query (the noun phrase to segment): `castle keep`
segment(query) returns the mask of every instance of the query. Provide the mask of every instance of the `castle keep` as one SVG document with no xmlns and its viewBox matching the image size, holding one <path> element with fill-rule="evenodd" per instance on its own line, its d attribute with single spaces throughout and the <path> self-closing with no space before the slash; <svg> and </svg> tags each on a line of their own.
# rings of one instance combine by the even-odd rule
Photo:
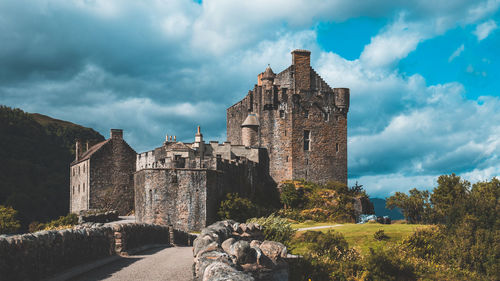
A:
<svg viewBox="0 0 500 281">
<path fill-rule="evenodd" d="M 276 75 L 270 67 L 258 75 L 257 83 L 242 100 L 227 109 L 227 141 L 223 143 L 213 142 L 205 143 L 199 126 L 193 143 L 180 142 L 168 135 L 161 146 L 150 151 L 137 154 L 129 147 L 118 132 L 113 131 L 110 139 L 94 146 L 81 155 L 77 152 L 77 159 L 71 165 L 71 211 L 100 207 L 97 198 L 106 198 L 105 190 L 113 190 L 108 203 L 124 210 L 134 201 L 136 220 L 140 222 L 172 225 L 177 229 L 189 231 L 199 230 L 217 220 L 217 209 L 227 193 L 236 193 L 255 200 L 270 200 L 280 181 L 303 178 L 309 181 L 324 183 L 330 181 L 337 181 L 347 184 L 347 114 L 349 107 L 349 88 L 332 88 L 310 67 L 310 51 L 296 49 L 292 54 L 292 65 Z M 89 187 L 80 192 L 82 184 Z M 264 198 L 258 198 L 259 194 L 265 194 Z"/>
<path fill-rule="evenodd" d="M 233 144 L 265 148 L 269 156 L 270 166 L 269 172 L 273 179 L 278 183 L 284 180 L 302 178 L 310 181 L 324 183 L 330 181 L 338 181 L 347 184 L 347 114 L 349 107 L 349 88 L 337 88 L 333 89 L 310 67 L 310 51 L 304 50 L 294 50 L 292 54 L 292 65 L 276 75 L 270 67 L 257 76 L 257 83 L 241 101 L 227 109 L 227 140 Z"/>
</svg>

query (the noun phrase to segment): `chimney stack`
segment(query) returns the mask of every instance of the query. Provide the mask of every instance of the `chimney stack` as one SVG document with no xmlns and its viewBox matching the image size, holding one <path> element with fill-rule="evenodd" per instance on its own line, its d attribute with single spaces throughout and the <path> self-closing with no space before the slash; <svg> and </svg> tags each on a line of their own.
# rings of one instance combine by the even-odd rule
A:
<svg viewBox="0 0 500 281">
<path fill-rule="evenodd" d="M 110 132 L 110 138 L 113 139 L 121 139 L 119 140 L 123 139 L 123 130 L 121 129 L 111 129 Z"/>
<path fill-rule="evenodd" d="M 291 52 L 292 54 L 292 64 L 294 65 L 295 75 L 295 90 L 309 90 L 311 85 L 310 78 L 310 74 L 311 70 L 310 65 L 310 56 L 311 52 L 307 50 L 302 50 L 298 49 Z"/>
<path fill-rule="evenodd" d="M 79 161 L 79 160 L 81 156 L 83 151 L 82 150 L 82 143 L 80 139 L 76 139 L 75 150 L 75 161 Z"/>
</svg>

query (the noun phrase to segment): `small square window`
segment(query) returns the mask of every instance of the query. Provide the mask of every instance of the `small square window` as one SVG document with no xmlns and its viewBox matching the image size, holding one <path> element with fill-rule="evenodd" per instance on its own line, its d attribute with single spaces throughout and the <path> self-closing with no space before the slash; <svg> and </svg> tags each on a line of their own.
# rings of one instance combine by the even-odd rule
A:
<svg viewBox="0 0 500 281">
<path fill-rule="evenodd" d="M 304 110 L 304 118 L 309 118 L 309 111 L 308 110 Z"/>
<path fill-rule="evenodd" d="M 285 118 L 285 111 L 284 110 L 280 110 L 279 112 L 280 116 L 280 118 Z"/>
</svg>

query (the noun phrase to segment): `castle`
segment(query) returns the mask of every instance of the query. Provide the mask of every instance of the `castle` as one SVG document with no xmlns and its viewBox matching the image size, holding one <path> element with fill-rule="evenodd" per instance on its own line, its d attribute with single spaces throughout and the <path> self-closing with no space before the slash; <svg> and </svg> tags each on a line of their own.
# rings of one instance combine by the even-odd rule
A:
<svg viewBox="0 0 500 281">
<path fill-rule="evenodd" d="M 153 150 L 137 154 L 126 143 L 121 136 L 122 131 L 112 130 L 110 139 L 87 149 L 71 165 L 71 212 L 100 207 L 99 202 L 105 202 L 110 206 L 129 206 L 132 198 L 137 221 L 142 222 L 172 225 L 176 228 L 186 230 L 198 230 L 215 221 L 219 204 L 227 193 L 236 193 L 249 198 L 276 191 L 276 185 L 285 180 L 301 178 L 316 182 L 339 181 L 347 184 L 347 114 L 349 107 L 349 88 L 332 88 L 310 67 L 310 52 L 306 50 L 294 50 L 292 54 L 292 65 L 276 75 L 269 65 L 264 72 L 258 75 L 257 83 L 242 100 L 227 109 L 227 141 L 223 143 L 213 142 L 205 143 L 199 126 L 193 143 L 178 142 L 168 135 L 163 145 Z M 75 187 L 86 183 L 87 189 L 77 193 Z M 86 174 L 74 173 L 82 168 Z M 125 207 L 119 212 L 126 213 Z"/>
</svg>

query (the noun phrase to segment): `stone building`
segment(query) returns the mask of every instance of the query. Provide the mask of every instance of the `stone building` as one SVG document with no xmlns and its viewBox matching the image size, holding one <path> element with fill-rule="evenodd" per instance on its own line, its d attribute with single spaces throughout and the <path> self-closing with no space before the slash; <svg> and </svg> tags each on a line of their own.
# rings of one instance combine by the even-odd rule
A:
<svg viewBox="0 0 500 281">
<path fill-rule="evenodd" d="M 123 214 L 135 205 L 136 221 L 141 222 L 174 225 L 175 228 L 189 231 L 202 229 L 217 219 L 217 208 L 228 192 L 259 201 L 262 205 L 271 204 L 280 198 L 275 185 L 285 180 L 304 178 L 309 181 L 324 183 L 330 181 L 339 181 L 347 184 L 347 114 L 349 107 L 349 88 L 332 88 L 310 67 L 310 51 L 296 49 L 292 54 L 292 65 L 276 75 L 269 66 L 264 72 L 259 74 L 257 83 L 242 100 L 227 109 L 227 142 L 221 143 L 211 141 L 206 144 L 199 127 L 193 143 L 177 142 L 176 137 L 168 136 L 161 146 L 153 150 L 137 154 L 123 140 L 121 130 L 111 130 L 111 138 L 81 153 L 81 144 L 77 143 L 77 158 L 71 165 L 71 211 L 102 207 L 101 202 L 109 203 Z"/>
<path fill-rule="evenodd" d="M 123 131 L 118 129 L 111 129 L 110 138 L 91 147 L 86 142 L 86 148 L 84 152 L 80 139 L 76 141 L 75 159 L 70 165 L 70 212 L 77 213 L 81 210 L 94 209 L 110 209 L 117 210 L 119 214 L 124 215 L 130 212 L 134 209 L 134 200 L 133 175 L 135 168 L 136 152 L 127 144 L 123 138 Z"/>
<path fill-rule="evenodd" d="M 311 181 L 322 183 L 329 181 L 339 181 L 347 184 L 347 114 L 349 107 L 349 88 L 331 88 L 315 71 L 310 65 L 310 51 L 304 50 L 293 50 L 292 55 L 292 65 L 276 75 L 270 67 L 258 75 L 257 83 L 242 100 L 227 109 L 227 140 L 233 145 L 242 145 L 267 149 L 270 165 L 269 175 L 278 183 L 284 180 L 301 178 Z"/>
<path fill-rule="evenodd" d="M 162 146 L 150 151 L 137 154 L 136 165 L 136 171 L 134 175 L 135 187 L 135 213 L 137 221 L 141 222 L 172 225 L 177 229 L 188 230 L 199 230 L 216 221 L 219 204 L 225 197 L 227 193 L 238 193 L 242 196 L 252 198 L 270 191 L 275 190 L 274 181 L 269 177 L 268 168 L 267 153 L 264 149 L 239 145 L 233 145 L 228 142 L 220 143 L 212 141 L 205 144 L 199 126 L 193 143 L 186 143 L 174 141 L 168 136 Z"/>
</svg>

